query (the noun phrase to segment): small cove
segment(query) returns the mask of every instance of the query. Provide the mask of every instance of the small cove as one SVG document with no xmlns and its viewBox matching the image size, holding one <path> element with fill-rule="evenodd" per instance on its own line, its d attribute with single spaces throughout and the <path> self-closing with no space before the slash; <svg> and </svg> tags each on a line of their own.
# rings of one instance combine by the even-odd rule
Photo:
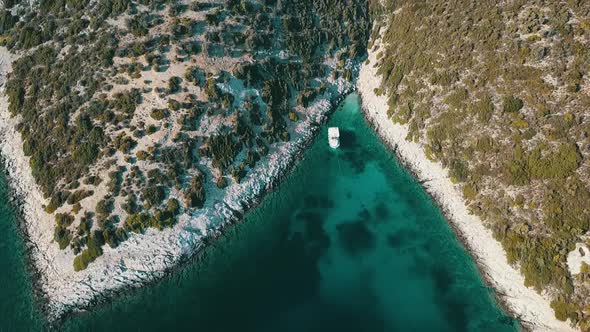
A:
<svg viewBox="0 0 590 332">
<path fill-rule="evenodd" d="M 244 222 L 228 229 L 225 235 L 204 251 L 201 261 L 186 268 L 173 277 L 66 322 L 64 329 L 71 331 L 96 330 L 126 330 L 201 329 L 212 331 L 515 331 L 514 322 L 494 302 L 492 290 L 485 286 L 475 266 L 434 203 L 410 174 L 403 169 L 365 122 L 359 108 L 357 95 L 352 94 L 344 101 L 304 155 L 303 159 L 275 190 L 264 198 L 261 205 L 246 215 Z M 0 263 L 5 272 L 1 278 L 4 290 L 0 291 L 0 304 L 3 314 L 0 331 L 41 329 L 41 319 L 33 304 L 30 282 L 25 266 L 24 249 L 18 234 L 13 210 L 9 206 L 6 185 L 1 183 L 0 227 L 5 235 L 1 242 Z M 327 144 L 327 126 L 338 126 L 341 130 L 341 150 L 331 150 Z"/>
</svg>

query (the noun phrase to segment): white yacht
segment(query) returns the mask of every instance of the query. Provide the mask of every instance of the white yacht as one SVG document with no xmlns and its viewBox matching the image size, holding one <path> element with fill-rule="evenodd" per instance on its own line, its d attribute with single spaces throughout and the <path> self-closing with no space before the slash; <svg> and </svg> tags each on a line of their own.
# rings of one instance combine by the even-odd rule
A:
<svg viewBox="0 0 590 332">
<path fill-rule="evenodd" d="M 338 148 L 340 146 L 339 137 L 340 137 L 339 128 L 337 127 L 329 127 L 328 129 L 328 133 L 329 143 L 330 147 L 334 149 Z"/>
</svg>

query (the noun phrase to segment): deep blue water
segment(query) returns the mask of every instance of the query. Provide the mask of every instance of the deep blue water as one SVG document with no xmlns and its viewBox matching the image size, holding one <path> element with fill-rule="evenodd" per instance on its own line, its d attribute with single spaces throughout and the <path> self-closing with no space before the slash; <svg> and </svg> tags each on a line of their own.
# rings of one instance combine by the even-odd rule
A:
<svg viewBox="0 0 590 332">
<path fill-rule="evenodd" d="M 359 110 L 357 95 L 350 95 L 334 114 L 329 125 L 339 126 L 342 132 L 341 149 L 332 151 L 327 145 L 327 125 L 295 169 L 274 192 L 267 195 L 260 206 L 247 215 L 244 222 L 228 230 L 225 235 L 203 253 L 202 259 L 171 278 L 86 314 L 70 319 L 61 329 L 72 331 L 159 331 L 169 329 L 217 331 L 515 331 L 515 324 L 495 303 L 492 291 L 484 285 L 472 260 L 458 241 L 437 207 L 414 179 L 403 169 L 366 124 Z M 33 304 L 30 282 L 26 272 L 22 241 L 17 235 L 14 213 L 7 203 L 4 183 L 0 183 L 0 267 L 0 311 L 2 315 L 0 331 L 40 330 L 42 321 Z"/>
</svg>

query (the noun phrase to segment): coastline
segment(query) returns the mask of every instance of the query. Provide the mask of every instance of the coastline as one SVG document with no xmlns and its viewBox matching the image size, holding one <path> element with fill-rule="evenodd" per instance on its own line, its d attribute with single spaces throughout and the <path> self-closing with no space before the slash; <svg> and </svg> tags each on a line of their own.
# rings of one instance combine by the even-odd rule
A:
<svg viewBox="0 0 590 332">
<path fill-rule="evenodd" d="M 292 126 L 293 135 L 290 141 L 271 148 L 268 156 L 262 159 L 241 183 L 230 185 L 224 193 L 210 198 L 203 209 L 191 216 L 184 214 L 173 228 L 159 232 L 151 230 L 131 238 L 116 249 L 104 248 L 104 255 L 86 269 L 77 273 L 72 270 L 72 254 L 60 250 L 53 242 L 53 217 L 45 212 L 43 208 L 45 201 L 31 173 L 28 158 L 23 153 L 21 136 L 15 127 L 19 120 L 9 115 L 7 98 L 4 94 L 4 87 L 0 87 L 0 150 L 1 160 L 12 195 L 11 200 L 16 208 L 19 227 L 26 247 L 27 263 L 31 275 L 36 303 L 50 325 L 59 323 L 68 317 L 106 303 L 117 297 L 166 278 L 192 261 L 198 259 L 202 250 L 216 238 L 222 235 L 225 228 L 241 220 L 246 212 L 257 205 L 267 193 L 276 188 L 281 178 L 288 174 L 305 149 L 313 140 L 330 113 L 334 111 L 341 100 L 354 89 L 354 83 L 339 79 L 335 81 L 327 81 L 335 87 L 306 109 L 306 116 Z M 5 48 L 0 47 L 0 86 L 3 82 L 3 73 L 10 73 L 11 55 Z M 352 64 L 353 72 L 358 73 L 359 64 Z"/>
<path fill-rule="evenodd" d="M 7 101 L 0 87 L 0 145 L 1 159 L 18 213 L 19 224 L 27 250 L 28 259 L 38 303 L 50 320 L 57 321 L 80 310 L 84 310 L 109 301 L 115 297 L 166 278 L 189 262 L 198 259 L 201 250 L 235 222 L 239 222 L 247 211 L 259 204 L 264 195 L 276 187 L 301 156 L 302 152 L 312 141 L 340 100 L 353 90 L 353 82 L 330 98 L 317 103 L 310 115 L 295 126 L 301 130 L 290 142 L 271 150 L 271 155 L 239 185 L 231 187 L 225 196 L 206 207 L 211 210 L 184 220 L 160 237 L 158 242 L 147 247 L 150 253 L 135 257 L 125 257 L 136 265 L 121 264 L 116 254 L 119 250 L 124 254 L 126 249 L 108 250 L 104 265 L 92 266 L 75 280 L 69 279 L 64 282 L 80 282 L 79 288 L 68 287 L 62 292 L 79 291 L 71 296 L 83 295 L 82 302 L 68 302 L 63 296 L 52 302 L 50 292 L 60 285 L 47 287 L 53 281 L 63 282 L 57 272 L 51 268 L 59 252 L 52 241 L 53 219 L 44 224 L 34 223 L 45 221 L 42 205 L 44 200 L 31 175 L 28 160 L 23 154 L 21 137 L 14 127 L 16 122 L 7 112 Z M 384 142 L 391 147 L 401 161 L 423 184 L 428 193 L 433 197 L 474 259 L 487 282 L 496 289 L 496 294 L 504 306 L 519 319 L 524 326 L 536 331 L 575 331 L 567 323 L 556 320 L 547 298 L 524 286 L 524 279 L 518 270 L 508 265 L 503 249 L 478 217 L 469 214 L 462 196 L 439 163 L 429 161 L 425 156 L 420 145 L 406 141 L 407 127 L 393 123 L 387 116 L 387 98 L 376 96 L 373 89 L 379 86 L 380 80 L 372 66 L 376 63 L 375 52 L 369 51 L 370 64 L 362 66 L 356 82 L 364 115 Z M 149 232 L 124 246 L 146 249 L 144 245 L 160 233 Z M 130 271 L 123 279 L 100 285 L 111 288 L 94 290 L 93 280 L 105 280 L 115 274 Z M 159 256 L 155 264 L 140 264 L 155 253 Z M 153 248 L 172 240 L 170 250 Z M 40 238 L 42 245 L 30 239 L 29 236 Z M 87 279 L 101 273 L 106 274 L 98 279 Z M 52 309 L 53 302 L 63 306 Z M 0 62 L 4 58 L 0 49 Z M 0 64 L 0 84 L 2 79 Z"/>
<path fill-rule="evenodd" d="M 480 218 L 469 213 L 467 206 L 457 186 L 452 183 L 447 172 L 440 163 L 428 160 L 420 144 L 407 141 L 408 126 L 394 123 L 387 115 L 388 101 L 386 96 L 377 96 L 374 91 L 380 86 L 381 79 L 377 74 L 377 69 L 373 67 L 377 62 L 377 46 L 368 51 L 368 63 L 362 64 L 357 82 L 357 90 L 361 100 L 361 107 L 366 119 L 385 143 L 394 151 L 400 161 L 422 184 L 425 189 L 434 199 L 467 250 L 477 263 L 481 274 L 488 284 L 496 290 L 495 294 L 503 305 L 521 324 L 523 328 L 535 331 L 577 331 L 567 323 L 557 320 L 551 307 L 549 297 L 545 294 L 539 294 L 533 289 L 524 286 L 524 278 L 517 269 L 508 264 L 505 252 L 500 243 L 494 239 L 492 231 L 485 227 Z M 373 45 L 379 45 L 381 41 L 376 41 Z"/>
<path fill-rule="evenodd" d="M 43 277 L 42 271 L 36 267 L 36 257 L 43 255 L 42 251 L 34 242 L 30 240 L 29 229 L 25 221 L 25 207 L 27 200 L 31 196 L 25 194 L 27 188 L 18 186 L 20 185 L 26 186 L 26 181 L 19 183 L 19 179 L 13 178 L 14 172 L 19 166 L 14 164 L 20 161 L 6 157 L 13 152 L 13 147 L 5 143 L 5 137 L 15 135 L 16 130 L 12 126 L 14 119 L 4 118 L 9 114 L 7 110 L 8 104 L 8 100 L 4 93 L 7 76 L 12 71 L 12 63 L 14 56 L 4 47 L 0 47 L 0 164 L 8 186 L 9 197 L 9 204 L 14 207 L 16 224 L 17 228 L 25 249 L 25 258 L 26 270 L 32 284 L 31 287 L 36 307 L 42 311 L 49 304 L 41 286 L 41 281 Z M 18 134 L 16 145 L 22 149 L 22 142 Z M 33 189 L 39 193 L 38 188 Z"/>
</svg>

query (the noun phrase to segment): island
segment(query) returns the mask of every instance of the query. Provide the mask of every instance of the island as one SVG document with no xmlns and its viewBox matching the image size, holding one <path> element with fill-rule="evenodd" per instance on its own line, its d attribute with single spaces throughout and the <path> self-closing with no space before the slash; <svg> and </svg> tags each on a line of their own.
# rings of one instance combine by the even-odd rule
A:
<svg viewBox="0 0 590 332">
<path fill-rule="evenodd" d="M 590 1 L 349 0 L 99 0 L 0 0 L 0 152 L 19 211 L 38 303 L 52 324 L 136 288 L 156 282 L 197 258 L 200 252 L 260 201 L 293 166 L 342 98 L 357 88 L 366 120 L 437 202 L 504 308 L 526 328 L 537 331 L 590 331 L 590 69 Z"/>
<path fill-rule="evenodd" d="M 158 0 L 66 1 L 5 1 L 0 16 L 2 72 L 8 72 L 0 102 L 1 149 L 4 161 L 22 213 L 22 230 L 27 244 L 39 300 L 49 320 L 55 322 L 74 312 L 85 310 L 124 291 L 154 282 L 197 256 L 201 249 L 216 238 L 226 226 L 238 221 L 286 172 L 337 102 L 354 87 L 354 78 L 365 55 L 370 26 L 367 4 L 360 1 L 162 1 Z"/>
</svg>

